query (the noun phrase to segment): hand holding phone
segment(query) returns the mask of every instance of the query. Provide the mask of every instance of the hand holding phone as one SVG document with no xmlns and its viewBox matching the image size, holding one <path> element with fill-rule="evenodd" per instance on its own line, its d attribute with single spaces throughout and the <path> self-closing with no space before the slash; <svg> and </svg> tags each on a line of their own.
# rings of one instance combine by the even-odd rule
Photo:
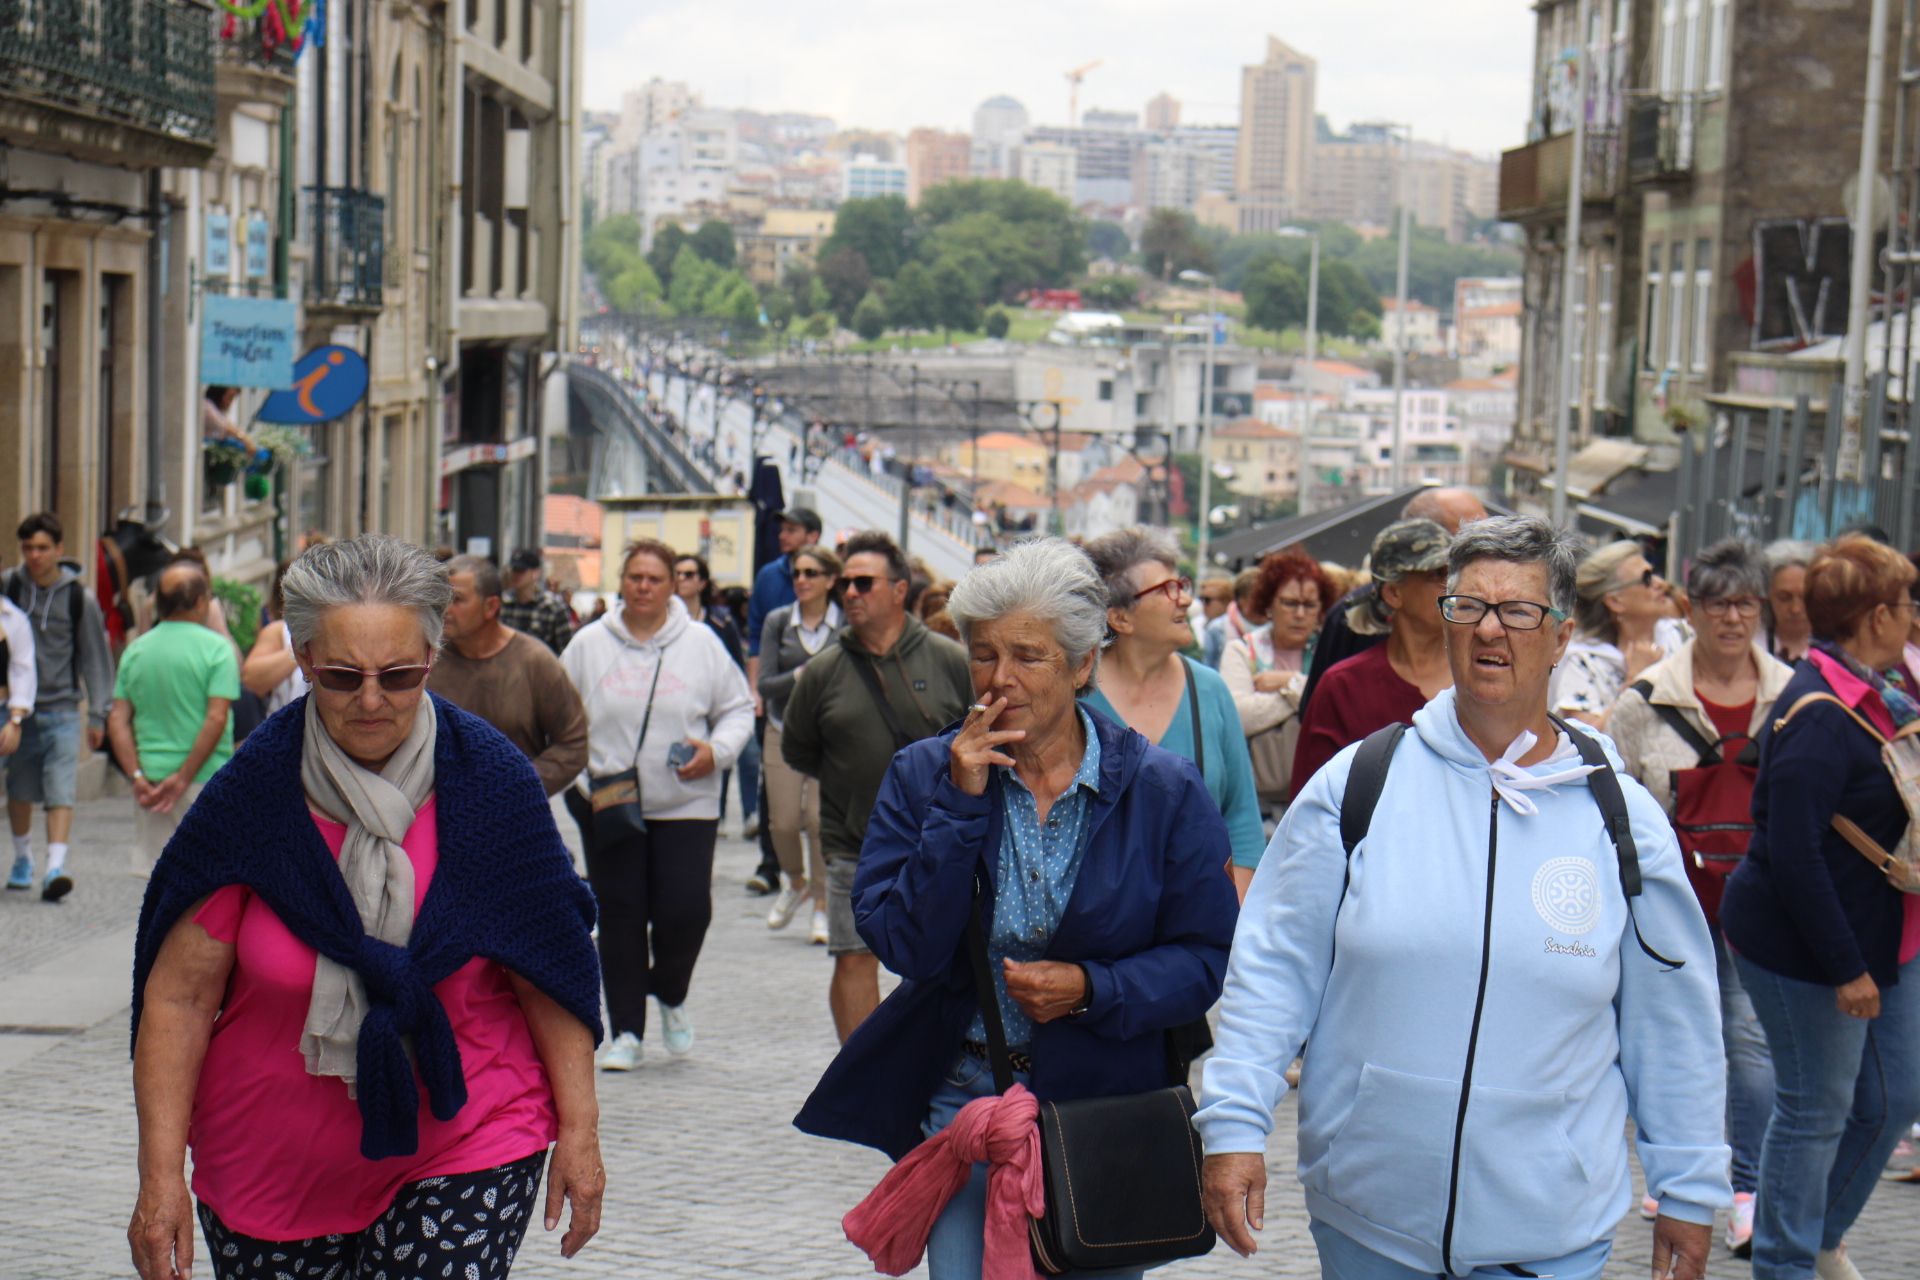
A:
<svg viewBox="0 0 1920 1280">
<path fill-rule="evenodd" d="M 681 741 L 671 745 L 667 754 L 667 760 L 670 767 L 676 770 L 682 769 L 695 758 L 697 751 L 690 742 Z"/>
</svg>

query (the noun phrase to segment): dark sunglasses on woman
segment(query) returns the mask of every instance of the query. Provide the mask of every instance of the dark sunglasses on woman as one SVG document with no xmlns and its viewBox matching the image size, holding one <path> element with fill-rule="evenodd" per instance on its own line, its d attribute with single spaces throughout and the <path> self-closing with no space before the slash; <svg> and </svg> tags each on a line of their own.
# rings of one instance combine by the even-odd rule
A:
<svg viewBox="0 0 1920 1280">
<path fill-rule="evenodd" d="M 381 689 L 387 692 L 404 692 L 416 689 L 425 681 L 431 669 L 430 664 L 396 666 L 379 670 L 365 670 L 354 667 L 334 665 L 317 665 L 312 668 L 314 683 L 323 689 L 339 693 L 359 693 L 368 678 L 376 679 Z"/>
</svg>

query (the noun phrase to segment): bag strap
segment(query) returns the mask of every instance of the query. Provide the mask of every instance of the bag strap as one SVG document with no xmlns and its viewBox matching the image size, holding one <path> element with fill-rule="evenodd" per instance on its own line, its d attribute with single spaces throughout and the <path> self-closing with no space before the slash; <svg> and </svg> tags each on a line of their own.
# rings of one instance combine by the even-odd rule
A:
<svg viewBox="0 0 1920 1280">
<path fill-rule="evenodd" d="M 997 998 L 997 989 L 992 978 L 985 923 L 984 888 L 980 875 L 976 871 L 967 930 L 967 937 L 976 995 L 988 1042 L 990 1063 L 997 1093 L 1005 1094 L 1014 1083 L 1011 1059 L 1002 1015 Z"/>
<path fill-rule="evenodd" d="M 1773 728 L 1776 735 L 1799 712 L 1810 704 L 1818 702 L 1830 702 L 1839 707 L 1862 729 L 1883 746 L 1889 742 L 1885 735 L 1851 706 L 1834 694 L 1827 692 L 1810 692 L 1797 699 L 1784 715 L 1775 720 Z"/>
<path fill-rule="evenodd" d="M 1602 813 L 1603 823 L 1615 848 L 1620 880 L 1636 942 L 1643 953 L 1670 971 L 1683 968 L 1685 962 L 1671 959 L 1652 949 L 1645 940 L 1639 928 L 1632 901 L 1642 894 L 1643 885 L 1636 843 L 1632 833 L 1630 816 L 1619 780 L 1598 740 L 1573 728 L 1557 716 L 1549 716 L 1558 729 L 1568 736 L 1585 765 L 1594 766 L 1586 781 Z"/>
<path fill-rule="evenodd" d="M 894 740 L 896 752 L 916 740 L 907 734 L 882 685 L 874 660 L 869 655 L 851 650 L 846 650 L 847 660 L 852 663 L 869 692 Z"/>
<path fill-rule="evenodd" d="M 1350 858 L 1356 846 L 1366 834 L 1384 787 L 1392 757 L 1407 727 L 1404 723 L 1394 722 L 1370 734 L 1362 743 L 1352 761 L 1341 805 L 1340 822 L 1341 838 L 1346 857 Z"/>
<path fill-rule="evenodd" d="M 1698 767 L 1711 767 L 1722 762 L 1718 743 L 1709 741 L 1676 705 L 1654 702 L 1651 697 L 1652 684 L 1645 680 L 1638 680 L 1628 687 L 1639 694 L 1650 710 L 1696 754 Z"/>
<path fill-rule="evenodd" d="M 666 650 L 671 647 L 671 642 L 661 647 L 650 686 L 643 720 L 634 755 L 633 768 L 637 770 L 640 757 L 650 725 L 651 716 L 661 672 L 664 666 Z"/>
<path fill-rule="evenodd" d="M 1205 749 L 1201 718 L 1201 709 L 1192 660 L 1182 655 L 1186 694 L 1190 715 L 1191 729 L 1195 763 L 1204 780 L 1205 774 Z"/>
</svg>

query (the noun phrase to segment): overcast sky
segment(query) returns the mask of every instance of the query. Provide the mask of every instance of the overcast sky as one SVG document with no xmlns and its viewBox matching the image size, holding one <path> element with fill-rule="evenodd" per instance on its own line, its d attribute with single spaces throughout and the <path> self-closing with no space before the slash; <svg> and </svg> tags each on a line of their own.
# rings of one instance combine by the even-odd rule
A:
<svg viewBox="0 0 1920 1280">
<path fill-rule="evenodd" d="M 1318 61 L 1317 109 L 1339 127 L 1356 119 L 1411 119 L 1420 136 L 1487 153 L 1524 142 L 1534 16 L 1526 0 L 1320 0 L 1316 3 L 1222 0 L 1195 7 L 1163 0 L 974 0 L 933 5 L 889 0 L 588 0 L 584 100 L 589 108 L 616 108 L 622 91 L 654 76 L 687 82 L 712 106 L 819 113 L 849 125 L 904 131 L 919 124 L 966 131 L 977 103 L 1003 92 L 1022 100 L 1037 123 L 1064 123 L 1067 112 L 1066 70 L 1100 59 L 1081 90 L 1080 106 L 1135 110 L 1163 89 L 1184 101 L 1187 123 L 1235 121 L 1241 65 L 1262 60 L 1269 32 Z"/>
</svg>

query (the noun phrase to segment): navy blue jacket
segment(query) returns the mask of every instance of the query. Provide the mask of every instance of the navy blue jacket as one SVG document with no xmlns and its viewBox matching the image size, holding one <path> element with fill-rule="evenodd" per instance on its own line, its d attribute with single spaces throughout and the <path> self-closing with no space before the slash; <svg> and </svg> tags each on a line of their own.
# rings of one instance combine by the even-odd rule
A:
<svg viewBox="0 0 1920 1280">
<path fill-rule="evenodd" d="M 1747 854 L 1728 881 L 1719 919 L 1729 943 L 1744 958 L 1784 978 L 1837 987 L 1867 972 L 1881 988 L 1896 984 L 1905 898 L 1829 825 L 1836 811 L 1850 818 L 1883 847 L 1891 850 L 1903 837 L 1909 818 L 1879 754 L 1879 744 L 1837 706 L 1817 702 L 1801 710 L 1782 733 L 1769 724 L 1760 735 L 1761 761 L 1751 803 L 1756 828 Z M 1806 693 L 1834 691 L 1811 661 L 1802 659 L 1776 702 L 1776 721 Z"/>
<path fill-rule="evenodd" d="M 1121 1095 L 1166 1085 L 1165 1031 L 1199 1018 L 1218 999 L 1238 911 L 1226 866 L 1232 850 L 1224 821 L 1191 762 L 1152 745 L 1131 728 L 1094 716 L 1101 747 L 1100 787 L 1089 814 L 1086 852 L 1060 924 L 1047 946 L 1045 958 L 1084 964 L 1092 987 L 1088 1012 L 1034 1027 L 1030 1087 L 1042 1100 Z M 966 795 L 949 777 L 949 750 L 958 726 L 901 750 L 889 768 L 866 832 L 852 900 L 859 932 L 883 964 L 906 979 L 845 1044 L 794 1122 L 804 1132 L 873 1146 L 898 1159 L 918 1143 L 935 1087 L 959 1054 L 967 1026 L 978 1008 L 965 939 L 976 876 L 991 908 L 1003 818 L 998 770 L 984 796 Z"/>
<path fill-rule="evenodd" d="M 791 569 L 791 556 L 784 554 L 764 565 L 758 570 L 749 598 L 749 610 L 745 640 L 748 656 L 758 657 L 765 617 L 774 610 L 796 602 Z"/>
<path fill-rule="evenodd" d="M 524 754 L 486 721 L 430 694 L 438 718 L 434 757 L 440 859 L 404 949 L 368 937 L 333 855 L 312 819 L 300 777 L 307 698 L 292 702 L 261 725 L 207 784 L 166 846 L 146 889 L 136 942 L 131 1022 L 136 1041 L 147 979 L 167 933 L 186 911 L 217 888 L 243 883 L 268 904 L 296 938 L 362 976 L 370 1005 L 359 1035 L 357 1091 L 363 1157 L 373 1160 L 417 1151 L 419 1084 L 425 1084 L 433 1115 L 450 1120 L 466 1103 L 465 1071 L 450 1021 L 433 987 L 476 956 L 486 958 L 527 979 L 601 1037 L 599 966 L 591 939 L 596 905 L 561 841 L 542 785 Z"/>
</svg>

